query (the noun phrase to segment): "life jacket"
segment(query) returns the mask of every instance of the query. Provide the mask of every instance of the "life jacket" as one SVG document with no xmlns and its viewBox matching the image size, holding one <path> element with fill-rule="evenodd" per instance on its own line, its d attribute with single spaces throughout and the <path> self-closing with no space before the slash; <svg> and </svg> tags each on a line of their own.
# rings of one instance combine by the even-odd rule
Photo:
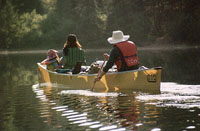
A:
<svg viewBox="0 0 200 131">
<path fill-rule="evenodd" d="M 122 54 L 123 58 L 120 58 L 120 55 L 117 59 L 115 63 L 117 65 L 117 69 L 120 70 L 122 65 L 122 59 L 124 59 L 124 61 L 128 67 L 139 65 L 139 63 L 137 53 L 137 49 L 134 43 L 130 41 L 124 41 L 126 42 L 121 42 L 115 45 L 118 47 Z"/>
<path fill-rule="evenodd" d="M 46 60 L 47 69 L 51 71 L 55 71 L 55 69 L 60 69 L 61 67 L 57 59 L 55 58 L 47 61 Z"/>
<path fill-rule="evenodd" d="M 86 62 L 85 58 L 85 54 L 84 50 L 83 50 L 80 48 L 75 47 L 73 48 L 68 48 L 68 53 L 66 57 L 65 55 L 63 59 L 65 59 L 65 63 L 63 63 L 65 69 L 70 69 L 74 68 L 78 61 L 79 62 L 85 63 Z"/>
</svg>

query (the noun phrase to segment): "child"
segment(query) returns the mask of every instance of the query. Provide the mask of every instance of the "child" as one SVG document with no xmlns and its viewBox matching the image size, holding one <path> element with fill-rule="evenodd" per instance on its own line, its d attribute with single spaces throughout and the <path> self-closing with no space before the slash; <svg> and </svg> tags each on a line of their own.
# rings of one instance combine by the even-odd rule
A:
<svg viewBox="0 0 200 131">
<path fill-rule="evenodd" d="M 43 65 L 47 65 L 47 69 L 51 71 L 55 71 L 55 69 L 60 69 L 61 68 L 61 64 L 60 59 L 57 53 L 59 52 L 53 49 L 49 49 L 47 53 L 47 58 L 43 61 L 40 63 Z"/>
</svg>

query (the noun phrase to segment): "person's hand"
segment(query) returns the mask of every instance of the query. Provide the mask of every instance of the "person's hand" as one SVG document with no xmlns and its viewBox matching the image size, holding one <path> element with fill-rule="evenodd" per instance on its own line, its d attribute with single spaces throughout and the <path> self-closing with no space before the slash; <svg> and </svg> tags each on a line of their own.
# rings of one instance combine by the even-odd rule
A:
<svg viewBox="0 0 200 131">
<path fill-rule="evenodd" d="M 99 81 L 100 81 L 101 77 L 99 76 L 97 76 L 94 80 L 93 85 L 91 90 L 93 90 L 94 87 L 96 82 Z"/>
<path fill-rule="evenodd" d="M 99 77 L 97 77 L 94 79 L 94 83 L 96 83 L 96 82 L 101 80 L 101 77 L 97 76 Z"/>
<path fill-rule="evenodd" d="M 109 54 L 108 53 L 104 53 L 104 59 L 108 60 L 107 59 L 109 58 Z"/>
</svg>

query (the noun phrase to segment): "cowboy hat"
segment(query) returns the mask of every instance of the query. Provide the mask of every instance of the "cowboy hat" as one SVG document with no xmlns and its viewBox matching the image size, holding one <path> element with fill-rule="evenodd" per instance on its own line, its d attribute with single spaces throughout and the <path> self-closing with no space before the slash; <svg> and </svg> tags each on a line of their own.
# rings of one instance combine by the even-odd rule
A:
<svg viewBox="0 0 200 131">
<path fill-rule="evenodd" d="M 113 31 L 112 36 L 113 37 L 110 37 L 106 40 L 111 44 L 115 44 L 120 42 L 127 41 L 128 40 L 130 36 L 128 35 L 124 35 L 122 31 L 118 30 L 117 31 Z"/>
</svg>

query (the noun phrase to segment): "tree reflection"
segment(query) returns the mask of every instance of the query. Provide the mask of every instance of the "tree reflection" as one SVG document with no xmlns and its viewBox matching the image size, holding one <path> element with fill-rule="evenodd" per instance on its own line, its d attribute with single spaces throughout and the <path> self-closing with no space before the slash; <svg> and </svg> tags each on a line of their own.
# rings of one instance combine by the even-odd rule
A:
<svg viewBox="0 0 200 131">
<path fill-rule="evenodd" d="M 35 83 L 37 83 L 38 78 L 37 75 L 37 70 L 36 66 L 37 60 L 36 61 L 37 56 L 33 57 L 33 55 L 0 55 L 0 62 L 1 60 L 0 69 L 1 69 L 0 71 L 1 75 L 0 80 L 2 84 L 9 85 L 15 85 L 13 86 L 22 85 L 31 85 Z"/>
<path fill-rule="evenodd" d="M 199 75 L 200 74 L 196 73 L 200 71 L 200 63 L 198 49 L 189 49 L 179 50 L 169 49 L 165 50 L 164 48 L 160 50 L 149 50 L 139 51 L 140 64 L 148 67 L 161 66 L 163 67 L 162 76 L 162 82 L 176 82 L 182 84 L 199 84 Z"/>
</svg>

